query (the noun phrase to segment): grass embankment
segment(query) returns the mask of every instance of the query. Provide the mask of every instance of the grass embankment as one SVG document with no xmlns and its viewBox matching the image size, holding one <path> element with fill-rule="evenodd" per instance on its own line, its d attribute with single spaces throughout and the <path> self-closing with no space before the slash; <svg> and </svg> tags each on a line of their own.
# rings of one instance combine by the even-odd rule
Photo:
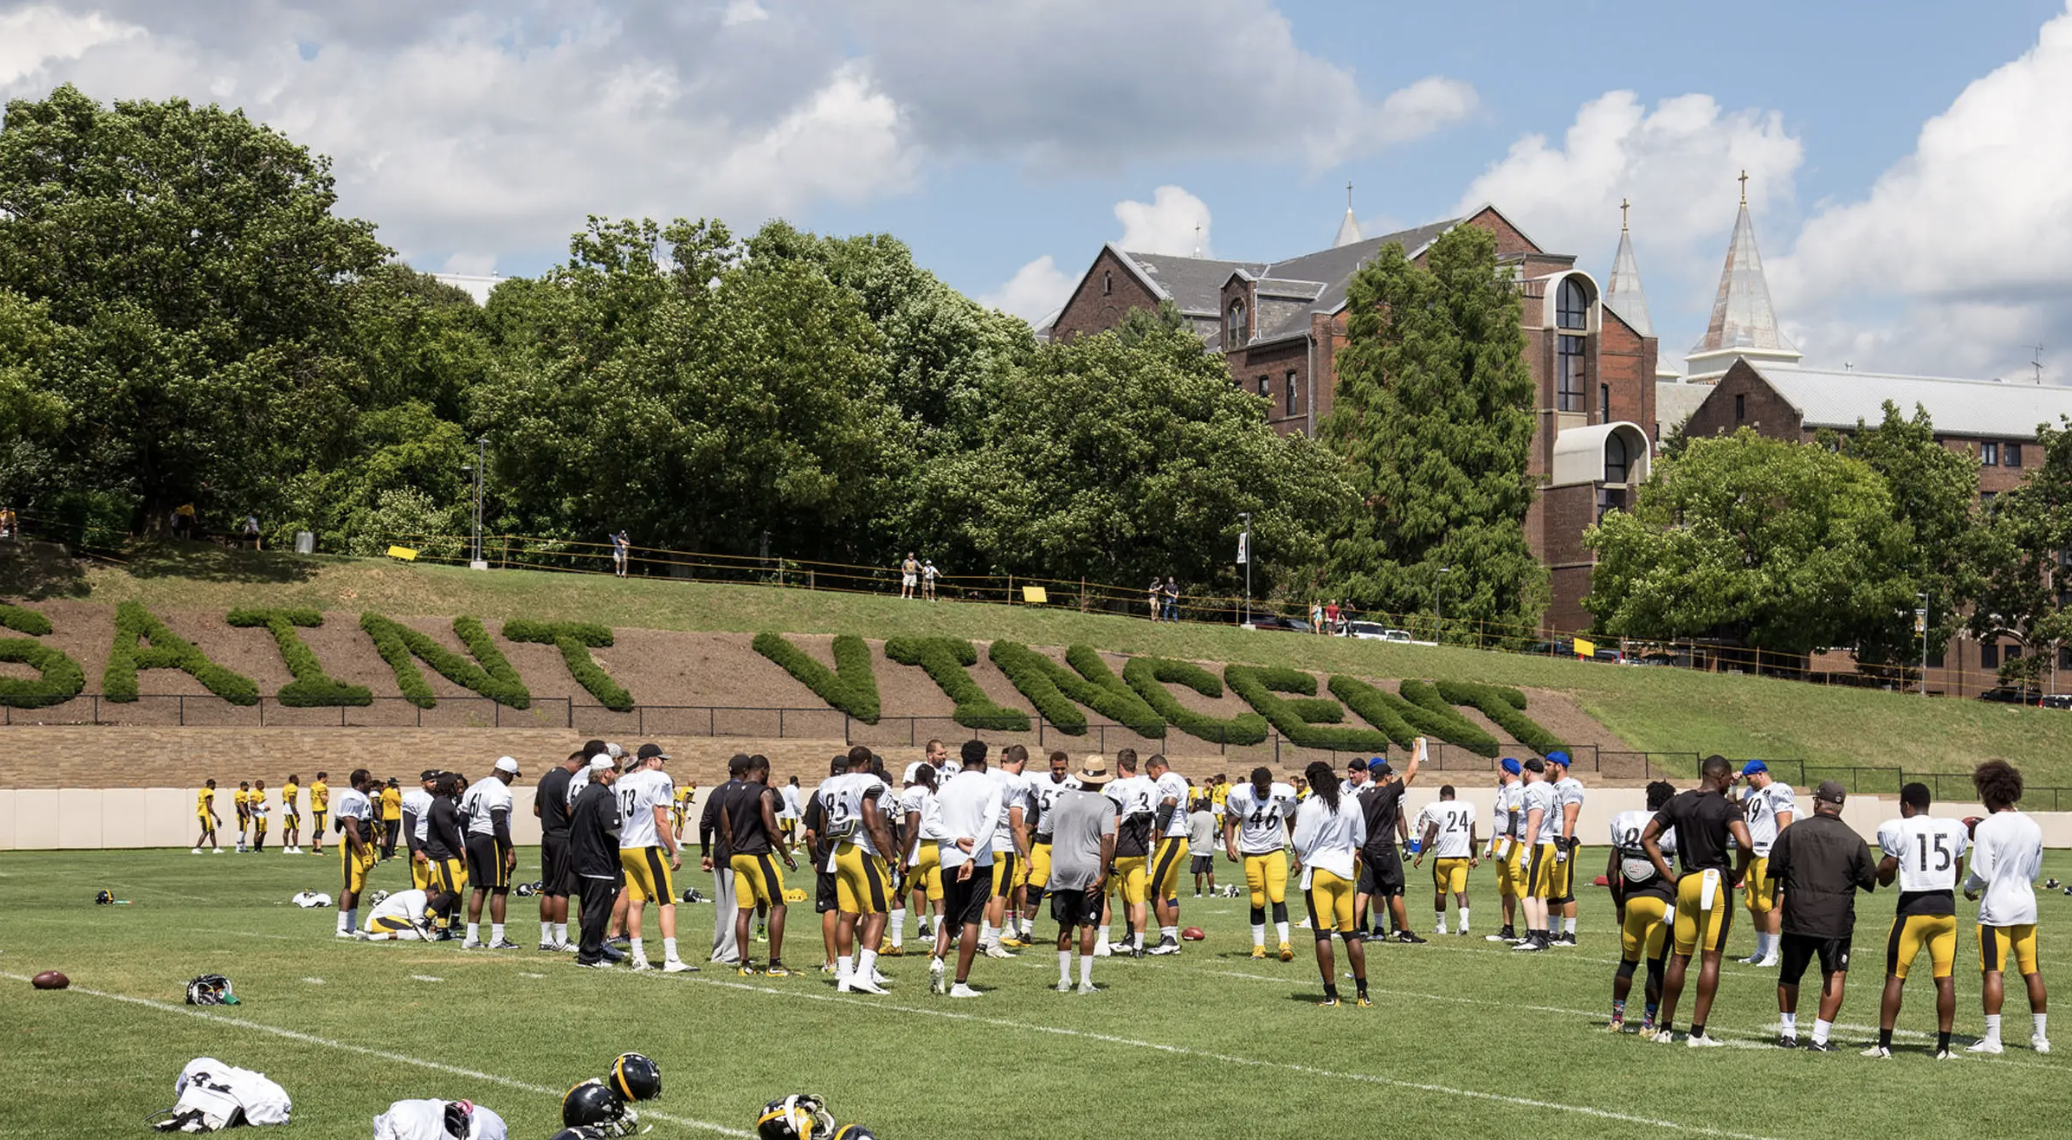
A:
<svg viewBox="0 0 2072 1140">
<path fill-rule="evenodd" d="M 28 557 L 0 566 L 0 594 L 10 598 L 64 597 L 112 604 L 129 598 L 167 609 L 224 609 L 244 605 L 299 605 L 349 613 L 371 608 L 395 615 L 472 615 L 494 622 L 513 617 L 600 622 L 622 628 L 740 632 L 856 633 L 869 638 L 934 634 L 986 640 L 1005 637 L 1044 647 L 1083 642 L 1114 652 L 1345 671 L 1373 677 L 1452 677 L 1560 691 L 1637 749 L 1805 759 L 1808 763 L 1955 772 L 1992 757 L 2021 764 L 2035 785 L 2072 785 L 2072 713 L 1829 687 L 1775 679 L 1536 658 L 1467 649 L 1407 646 L 1078 613 L 1064 608 L 904 601 L 892 596 L 510 570 L 487 572 L 388 561 L 233 552 L 197 547 L 143 551 L 127 562 L 85 565 Z"/>
</svg>

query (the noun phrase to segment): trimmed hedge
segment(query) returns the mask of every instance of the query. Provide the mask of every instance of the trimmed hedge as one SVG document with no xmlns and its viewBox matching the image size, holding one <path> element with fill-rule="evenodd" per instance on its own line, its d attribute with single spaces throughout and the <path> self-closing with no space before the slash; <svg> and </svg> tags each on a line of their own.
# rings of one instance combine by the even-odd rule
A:
<svg viewBox="0 0 2072 1140">
<path fill-rule="evenodd" d="M 1383 733 L 1399 746 L 1409 748 L 1421 734 L 1407 718 L 1412 706 L 1401 698 L 1355 678 L 1343 675 L 1334 675 L 1329 682 L 1329 689 L 1344 705 Z"/>
<path fill-rule="evenodd" d="M 1230 688 L 1262 714 L 1287 739 L 1300 748 L 1347 752 L 1384 753 L 1390 742 L 1386 733 L 1371 728 L 1351 727 L 1319 727 L 1340 725 L 1344 720 L 1344 707 L 1335 700 L 1313 697 L 1317 690 L 1315 676 L 1289 667 L 1234 665 L 1225 666 L 1224 677 Z M 1309 699 L 1289 699 L 1278 694 L 1298 694 Z"/>
<path fill-rule="evenodd" d="M 989 657 L 1053 727 L 1072 735 L 1084 735 L 1090 724 L 1080 709 L 1083 705 L 1147 738 L 1164 738 L 1166 723 L 1144 700 L 1113 675 L 1094 649 L 1080 644 L 1067 649 L 1067 659 L 1079 675 L 1018 642 L 995 640 L 990 646 Z"/>
<path fill-rule="evenodd" d="M 39 612 L 10 604 L 0 603 L 0 626 L 33 636 L 44 636 L 52 632 L 52 625 L 47 617 Z"/>
<path fill-rule="evenodd" d="M 139 700 L 138 672 L 150 669 L 175 669 L 189 673 L 213 694 L 236 705 L 255 705 L 260 697 L 256 681 L 214 663 L 203 651 L 173 632 L 141 604 L 127 600 L 117 606 L 114 640 L 103 681 L 103 695 L 113 702 L 125 703 Z M 148 641 L 148 646 L 139 646 L 139 640 Z"/>
<path fill-rule="evenodd" d="M 1500 750 L 1500 744 L 1494 737 L 1461 715 L 1451 702 L 1447 701 L 1436 686 L 1426 681 L 1405 679 L 1400 684 L 1401 695 L 1409 704 L 1402 712 L 1406 721 L 1426 734 L 1467 749 L 1483 756 L 1495 758 Z"/>
<path fill-rule="evenodd" d="M 18 708 L 39 708 L 63 703 L 77 697 L 84 689 L 85 679 L 82 667 L 60 649 L 25 638 L 0 639 L 0 661 L 27 664 L 39 670 L 41 676 L 34 680 L 0 676 L 0 705 Z"/>
<path fill-rule="evenodd" d="M 885 655 L 897 663 L 923 668 L 954 702 L 953 720 L 972 729 L 1010 732 L 1027 732 L 1031 726 L 1028 714 L 997 705 L 968 674 L 965 669 L 978 663 L 977 651 L 968 640 L 943 637 L 894 637 L 885 642 Z"/>
<path fill-rule="evenodd" d="M 877 724 L 881 715 L 880 697 L 875 680 L 872 657 L 867 644 L 860 636 L 845 634 L 834 637 L 833 650 L 836 666 L 832 671 L 777 632 L 762 632 L 753 639 L 752 649 L 781 667 L 832 707 L 868 724 Z"/>
<path fill-rule="evenodd" d="M 378 651 L 393 669 L 400 692 L 420 709 L 436 707 L 436 697 L 411 657 L 424 661 L 450 681 L 508 707 L 522 709 L 530 707 L 530 694 L 514 668 L 495 646 L 479 620 L 468 616 L 455 617 L 451 628 L 475 657 L 473 663 L 439 645 L 427 635 L 371 611 L 361 614 L 360 625 L 374 641 Z"/>
<path fill-rule="evenodd" d="M 1513 688 L 1475 682 L 1441 681 L 1436 687 L 1443 698 L 1454 704 L 1477 708 L 1521 744 L 1543 756 L 1555 751 L 1567 750 L 1567 745 L 1523 713 L 1527 702 L 1523 693 Z"/>
<path fill-rule="evenodd" d="M 232 627 L 247 628 L 264 626 L 272 633 L 293 679 L 278 691 L 277 697 L 283 704 L 295 707 L 367 706 L 372 703 L 372 689 L 333 678 L 326 673 L 317 657 L 296 632 L 296 627 L 315 628 L 324 624 L 321 613 L 313 609 L 235 609 L 228 613 L 226 620 Z"/>
<path fill-rule="evenodd" d="M 1182 684 L 1207 697 L 1214 698 L 1222 696 L 1223 686 L 1215 675 L 1190 662 L 1156 657 L 1133 657 L 1124 665 L 1123 678 L 1144 701 L 1170 724 L 1197 738 L 1221 744 L 1251 745 L 1264 742 L 1268 735 L 1268 721 L 1256 712 L 1246 712 L 1229 719 L 1215 718 L 1188 708 L 1179 702 L 1165 686 L 1169 684 Z"/>
<path fill-rule="evenodd" d="M 613 646 L 614 638 L 611 628 L 593 623 L 569 622 L 547 622 L 524 619 L 506 621 L 502 632 L 505 639 L 516 643 L 553 644 L 559 649 L 573 678 L 603 706 L 618 712 L 632 711 L 636 704 L 629 692 L 615 681 L 590 655 L 589 648 Z"/>
</svg>

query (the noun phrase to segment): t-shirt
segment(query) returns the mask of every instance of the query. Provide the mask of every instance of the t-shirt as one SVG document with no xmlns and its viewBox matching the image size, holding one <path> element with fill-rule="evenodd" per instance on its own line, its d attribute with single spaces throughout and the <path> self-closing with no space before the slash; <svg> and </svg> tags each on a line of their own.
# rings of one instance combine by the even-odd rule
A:
<svg viewBox="0 0 2072 1140">
<path fill-rule="evenodd" d="M 764 824 L 762 808 L 766 799 L 775 795 L 766 785 L 751 781 L 744 781 L 737 794 L 730 795 L 729 800 L 722 807 L 732 832 L 730 855 L 769 855 L 772 850 L 771 839 Z"/>
<path fill-rule="evenodd" d="M 781 803 L 780 818 L 798 819 L 801 814 L 801 802 L 799 788 L 795 785 L 787 783 L 780 789 Z"/>
<path fill-rule="evenodd" d="M 1302 802 L 1297 811 L 1292 843 L 1302 866 L 1300 885 L 1303 890 L 1310 889 L 1314 870 L 1325 870 L 1348 882 L 1354 878 L 1355 854 L 1368 843 L 1364 812 L 1352 797 L 1341 797 L 1336 811 L 1320 796 Z"/>
<path fill-rule="evenodd" d="M 919 841 L 913 848 L 915 861 L 919 861 L 921 845 L 935 842 L 943 838 L 941 818 L 936 795 L 923 785 L 916 784 L 903 790 L 901 798 L 902 807 L 907 820 L 908 835 L 918 835 Z"/>
<path fill-rule="evenodd" d="M 399 788 L 393 787 L 387 787 L 382 790 L 380 794 L 382 817 L 383 821 L 395 821 L 400 820 L 401 804 L 401 793 Z"/>
<path fill-rule="evenodd" d="M 2037 910 L 2033 882 L 2040 872 L 2043 847 L 2041 829 L 2030 816 L 2015 809 L 1994 813 L 1978 823 L 1973 833 L 1972 861 L 1965 882 L 1966 891 L 1984 890 L 1977 915 L 1980 926 L 2004 927 L 2037 923 Z"/>
<path fill-rule="evenodd" d="M 968 862 L 987 868 L 993 864 L 993 849 L 986 839 L 996 829 L 1001 807 L 1002 785 L 992 780 L 988 772 L 961 771 L 943 784 L 936 797 L 941 835 L 938 844 L 941 865 L 946 873 Z M 975 840 L 973 850 L 967 854 L 957 844 L 966 838 Z"/>
<path fill-rule="evenodd" d="M 1855 830 L 1837 817 L 1815 814 L 1802 821 L 1796 821 L 1779 835 L 1767 865 L 1766 876 L 1779 881 L 1783 894 L 1781 925 L 1785 934 L 1831 939 L 1848 938 L 1854 933 L 1854 893 L 1875 890 L 1876 866 L 1868 847 Z"/>
<path fill-rule="evenodd" d="M 1424 816 L 1438 828 L 1432 847 L 1427 853 L 1438 859 L 1456 859 L 1470 857 L 1476 813 L 1474 805 L 1467 801 L 1456 799 L 1436 801 L 1424 808 Z M 1422 841 L 1423 830 L 1415 827 L 1412 833 Z"/>
<path fill-rule="evenodd" d="M 1939 916 L 1954 914 L 1954 892 L 1958 877 L 1958 866 L 1968 846 L 1968 836 L 1960 821 L 1934 818 L 1924 813 L 1886 821 L 1876 833 L 1882 855 L 1896 859 L 1898 884 L 1901 892 L 1897 907 L 1898 916 L 1923 915 Z"/>
<path fill-rule="evenodd" d="M 1732 869 L 1727 853 L 1731 822 L 1743 819 L 1741 805 L 1718 791 L 1694 789 L 1678 793 L 1655 815 L 1665 829 L 1674 828 L 1678 836 L 1678 853 L 1684 875 L 1708 870 L 1728 872 Z"/>
<path fill-rule="evenodd" d="M 1645 896 L 1674 900 L 1673 883 L 1662 879 L 1642 845 L 1641 837 L 1655 814 L 1640 808 L 1617 813 L 1610 824 L 1610 839 L 1620 858 L 1620 873 L 1624 894 L 1627 899 Z M 1666 829 L 1657 839 L 1665 859 L 1673 864 L 1676 855 L 1675 831 Z"/>
<path fill-rule="evenodd" d="M 422 847 L 429 821 L 429 811 L 433 798 L 432 794 L 419 787 L 405 793 L 402 799 L 402 810 L 405 820 L 411 825 L 405 831 L 406 846 L 413 852 Z"/>
<path fill-rule="evenodd" d="M 674 783 L 665 771 L 654 769 L 641 769 L 622 775 L 614 786 L 620 804 L 621 814 L 620 847 L 627 849 L 664 846 L 656 828 L 655 808 L 668 808 L 673 801 Z"/>
<path fill-rule="evenodd" d="M 1082 786 L 1076 777 L 1068 775 L 1060 782 L 1046 774 L 1030 782 L 1031 793 L 1037 813 L 1035 836 L 1039 842 L 1048 841 L 1053 832 L 1052 823 L 1049 817 L 1058 796 L 1065 791 L 1078 789 Z"/>
<path fill-rule="evenodd" d="M 1293 818 L 1298 806 L 1292 785 L 1272 782 L 1263 797 L 1252 783 L 1232 785 L 1226 800 L 1226 814 L 1236 818 L 1238 829 L 1238 849 L 1241 855 L 1265 855 L 1283 850 L 1287 844 L 1286 822 Z"/>
<path fill-rule="evenodd" d="M 1001 768 L 990 768 L 987 774 L 1001 787 L 1002 801 L 997 828 L 991 840 L 992 850 L 997 854 L 1012 852 L 1016 850 L 1010 812 L 1017 808 L 1021 809 L 1026 823 L 1032 801 L 1030 781 L 1020 774 L 1011 773 Z"/>
<path fill-rule="evenodd" d="M 866 800 L 878 799 L 890 790 L 883 780 L 869 772 L 851 772 L 831 778 L 816 789 L 815 797 L 821 801 L 826 818 L 826 833 L 835 843 L 850 842 L 866 856 L 881 855 L 863 820 L 863 805 Z M 832 850 L 825 870 L 836 870 Z"/>
<path fill-rule="evenodd" d="M 1186 815 L 1189 828 L 1188 838 L 1190 852 L 1197 856 L 1207 856 L 1213 852 L 1217 834 L 1216 816 L 1207 809 L 1198 809 Z"/>
<path fill-rule="evenodd" d="M 492 776 L 472 784 L 464 794 L 460 806 L 467 819 L 467 831 L 469 835 L 494 836 L 505 840 L 509 839 L 508 819 L 514 803 L 514 798 L 508 786 L 502 779 Z M 504 818 L 500 827 L 497 818 L 499 812 Z"/>
<path fill-rule="evenodd" d="M 542 774 L 535 789 L 534 803 L 544 836 L 565 836 L 568 829 L 568 785 L 572 775 L 564 766 L 556 765 Z"/>
<path fill-rule="evenodd" d="M 1143 857 L 1149 854 L 1152 828 L 1155 821 L 1153 799 L 1154 784 L 1147 776 L 1128 776 L 1112 782 L 1104 793 L 1118 804 L 1118 837 L 1116 857 Z"/>
<path fill-rule="evenodd" d="M 1101 857 L 1102 837 L 1117 832 L 1118 814 L 1115 801 L 1100 793 L 1074 788 L 1060 793 L 1053 798 L 1052 866 L 1048 889 L 1053 892 L 1087 889 L 1102 872 Z"/>
<path fill-rule="evenodd" d="M 310 785 L 310 804 L 313 812 L 325 812 L 329 805 L 329 792 L 328 785 L 323 781 L 319 780 Z"/>
<path fill-rule="evenodd" d="M 423 847 L 428 857 L 437 860 L 459 859 L 464 851 L 463 817 L 455 800 L 444 796 L 435 796 L 428 812 L 428 825 Z"/>
<path fill-rule="evenodd" d="M 394 892 L 371 909 L 365 923 L 366 929 L 372 930 L 376 921 L 383 919 L 405 922 L 412 926 L 418 926 L 424 922 L 429 899 L 428 893 L 421 889 Z"/>
<path fill-rule="evenodd" d="M 1779 828 L 1778 813 L 1791 813 L 1795 811 L 1793 792 L 1789 785 L 1773 780 L 1766 788 L 1749 788 L 1742 798 L 1743 815 L 1751 835 L 1753 854 L 1767 858 L 1777 837 Z"/>
<path fill-rule="evenodd" d="M 340 793 L 335 815 L 338 821 L 340 833 L 344 832 L 344 820 L 360 820 L 362 840 L 369 838 L 365 831 L 365 826 L 372 817 L 372 806 L 367 796 L 358 790 L 349 787 Z"/>
<path fill-rule="evenodd" d="M 449 1102 L 440 1100 L 408 1100 L 396 1102 L 373 1121 L 373 1140 L 455 1140 L 445 1127 L 445 1113 Z M 507 1140 L 506 1124 L 498 1114 L 482 1105 L 473 1105 L 467 1132 L 460 1140 Z"/>
<path fill-rule="evenodd" d="M 1154 781 L 1152 796 L 1154 814 L 1170 799 L 1174 805 L 1172 814 L 1164 830 L 1162 838 L 1176 838 L 1189 836 L 1191 828 L 1188 809 L 1191 790 L 1184 777 L 1169 769 Z"/>
<path fill-rule="evenodd" d="M 300 790 L 299 786 L 293 782 L 289 782 L 281 787 L 280 794 L 284 815 L 292 816 L 298 814 L 298 806 L 297 802 Z"/>
<path fill-rule="evenodd" d="M 1391 781 L 1386 783 L 1370 784 L 1358 798 L 1341 795 L 1342 802 L 1353 802 L 1359 805 L 1364 817 L 1367 849 L 1378 853 L 1391 850 L 1396 846 L 1401 802 L 1406 787 L 1399 781 Z"/>
<path fill-rule="evenodd" d="M 1583 783 L 1572 777 L 1565 777 L 1552 784 L 1556 794 L 1555 833 L 1558 837 L 1564 833 L 1566 813 L 1566 809 L 1570 804 L 1580 808 L 1586 800 L 1586 792 Z M 1577 822 L 1580 823 L 1580 811 Z"/>
<path fill-rule="evenodd" d="M 620 829 L 619 802 L 612 789 L 592 782 L 578 795 L 572 809 L 569 836 L 570 867 L 581 878 L 616 880 L 620 872 L 618 833 Z"/>
<path fill-rule="evenodd" d="M 1542 844 L 1554 842 L 1559 836 L 1560 814 L 1558 804 L 1558 793 L 1554 785 L 1544 781 L 1524 782 L 1520 804 L 1514 813 L 1521 838 L 1531 843 Z M 1524 829 L 1533 826 L 1533 813 L 1536 809 L 1540 814 L 1536 835 L 1524 836 Z"/>
</svg>

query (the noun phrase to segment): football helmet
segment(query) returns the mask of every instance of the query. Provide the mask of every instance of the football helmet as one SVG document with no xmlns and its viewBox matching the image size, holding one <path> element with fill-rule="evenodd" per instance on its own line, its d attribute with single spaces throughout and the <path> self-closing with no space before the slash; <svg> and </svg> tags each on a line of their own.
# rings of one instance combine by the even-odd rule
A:
<svg viewBox="0 0 2072 1140">
<path fill-rule="evenodd" d="M 220 1005 L 236 1005 L 241 1003 L 232 991 L 232 984 L 227 977 L 217 974 L 197 976 L 188 983 L 186 993 L 187 1004 L 199 1006 Z"/>
<path fill-rule="evenodd" d="M 833 1134 L 832 1140 L 876 1140 L 875 1134 L 865 1126 L 854 1123 L 842 1126 Z"/>
<path fill-rule="evenodd" d="M 574 1086 L 564 1097 L 562 1111 L 564 1126 L 589 1126 L 605 1137 L 621 1137 L 631 1135 L 637 1130 L 637 1115 L 628 1108 L 624 1099 L 617 1091 L 599 1081 L 593 1079 Z"/>
<path fill-rule="evenodd" d="M 574 1126 L 562 1130 L 554 1134 L 549 1140 L 607 1140 L 606 1134 L 595 1127 L 589 1126 Z"/>
<path fill-rule="evenodd" d="M 662 1081 L 658 1065 L 643 1054 L 630 1052 L 619 1055 L 613 1063 L 606 1083 L 630 1103 L 658 1099 L 662 1092 Z"/>
<path fill-rule="evenodd" d="M 104 889 L 98 892 L 94 900 L 97 905 L 108 905 L 113 904 L 115 900 L 112 892 Z"/>
<path fill-rule="evenodd" d="M 531 897 L 535 892 L 531 884 L 521 882 L 512 889 L 512 893 L 521 897 Z"/>
<path fill-rule="evenodd" d="M 378 906 L 390 897 L 390 892 L 383 890 L 375 890 L 371 896 L 371 906 Z"/>
<path fill-rule="evenodd" d="M 446 1102 L 443 1114 L 443 1126 L 447 1135 L 458 1140 L 467 1140 L 473 1114 L 473 1106 L 470 1101 Z"/>
<path fill-rule="evenodd" d="M 759 1116 L 756 1125 L 758 1140 L 825 1140 L 833 1135 L 835 1125 L 820 1096 L 809 1094 L 794 1094 L 783 1099 L 770 1101 Z"/>
</svg>

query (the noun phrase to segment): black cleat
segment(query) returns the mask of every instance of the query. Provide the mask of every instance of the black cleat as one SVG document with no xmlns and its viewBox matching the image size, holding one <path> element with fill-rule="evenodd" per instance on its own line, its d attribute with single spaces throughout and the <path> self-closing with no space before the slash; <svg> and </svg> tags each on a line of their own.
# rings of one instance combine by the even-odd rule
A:
<svg viewBox="0 0 2072 1140">
<path fill-rule="evenodd" d="M 1832 1042 L 1812 1041 L 1801 1047 L 1807 1051 L 1823 1053 L 1832 1053 L 1840 1051 Z"/>
<path fill-rule="evenodd" d="M 1428 940 L 1415 934 L 1406 928 L 1397 932 L 1394 940 L 1405 944 L 1422 944 L 1427 942 Z"/>
<path fill-rule="evenodd" d="M 1795 1049 L 1801 1047 L 1798 1038 L 1794 1035 L 1784 1034 L 1786 1035 L 1780 1035 L 1776 1043 L 1778 1048 L 1783 1049 Z"/>
</svg>

